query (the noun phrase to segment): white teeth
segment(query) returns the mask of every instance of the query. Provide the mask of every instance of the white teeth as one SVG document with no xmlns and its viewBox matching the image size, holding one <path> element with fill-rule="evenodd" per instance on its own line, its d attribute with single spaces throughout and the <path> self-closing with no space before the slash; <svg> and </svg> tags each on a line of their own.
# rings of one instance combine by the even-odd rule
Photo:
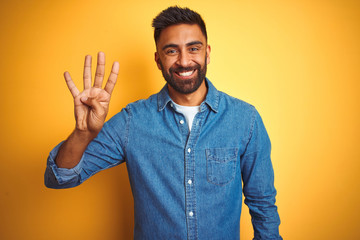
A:
<svg viewBox="0 0 360 240">
<path fill-rule="evenodd" d="M 179 75 L 182 76 L 186 76 L 184 77 L 189 76 L 193 73 L 193 72 L 194 71 L 191 71 L 187 72 L 180 72 Z"/>
</svg>

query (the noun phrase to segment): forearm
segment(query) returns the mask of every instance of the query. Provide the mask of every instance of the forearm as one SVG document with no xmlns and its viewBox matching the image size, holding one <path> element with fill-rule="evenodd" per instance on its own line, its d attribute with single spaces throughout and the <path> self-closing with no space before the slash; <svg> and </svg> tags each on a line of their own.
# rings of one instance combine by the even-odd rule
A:
<svg viewBox="0 0 360 240">
<path fill-rule="evenodd" d="M 276 200 L 276 190 L 274 186 L 274 173 L 271 158 L 271 143 L 260 116 L 256 111 L 255 113 L 254 122 L 252 125 L 251 136 L 247 145 L 247 149 L 242 159 L 241 164 L 243 183 L 243 190 L 245 197 L 245 202 L 248 206 L 252 217 L 252 221 L 254 229 L 254 239 L 282 239 L 279 233 L 280 218 L 275 204 Z"/>
<path fill-rule="evenodd" d="M 252 223 L 254 231 L 254 240 L 261 239 L 274 239 L 278 240 L 282 239 L 279 233 L 280 220 L 277 208 L 275 204 L 275 198 L 276 192 L 274 188 L 274 191 L 266 193 L 260 197 L 258 196 L 249 196 L 249 195 L 245 197 L 245 203 L 249 208 Z"/>
<path fill-rule="evenodd" d="M 115 159 L 119 154 L 116 152 L 112 154 L 112 150 L 117 151 L 116 143 L 113 141 L 114 137 L 109 135 L 115 131 L 106 129 L 105 125 L 101 131 L 94 140 L 92 137 L 88 138 L 87 135 L 80 134 L 76 131 L 73 132 L 66 141 L 59 143 L 50 153 L 47 160 L 47 166 L 44 178 L 46 187 L 58 189 L 75 187 L 79 185 L 95 173 L 107 168 L 117 165 L 120 161 Z"/>
<path fill-rule="evenodd" d="M 56 165 L 60 168 L 65 168 L 69 169 L 74 167 L 80 162 L 81 158 L 85 151 L 89 143 L 96 137 L 87 131 L 83 131 L 76 129 L 75 129 L 65 142 L 62 144 L 61 148 L 60 148 L 55 160 Z"/>
</svg>

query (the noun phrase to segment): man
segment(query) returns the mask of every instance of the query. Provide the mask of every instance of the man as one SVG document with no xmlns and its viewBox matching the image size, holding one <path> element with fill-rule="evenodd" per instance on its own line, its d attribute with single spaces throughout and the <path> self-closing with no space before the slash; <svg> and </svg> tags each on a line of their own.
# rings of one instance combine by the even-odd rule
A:
<svg viewBox="0 0 360 240">
<path fill-rule="evenodd" d="M 103 53 L 98 53 L 98 63 L 93 87 L 91 87 L 91 56 L 85 57 L 84 76 L 84 90 L 80 93 L 71 79 L 69 73 L 65 73 L 65 80 L 74 98 L 76 127 L 67 140 L 53 149 L 49 156 L 45 176 L 45 185 L 52 188 L 64 188 L 77 186 L 98 171 L 126 162 L 134 199 L 135 213 L 134 239 L 239 239 L 239 226 L 243 192 L 251 213 L 255 239 L 281 239 L 278 230 L 280 222 L 275 203 L 276 190 L 273 185 L 274 176 L 270 156 L 270 142 L 261 118 L 253 106 L 218 91 L 205 76 L 207 65 L 210 61 L 210 47 L 207 43 L 207 37 L 205 25 L 199 14 L 187 8 L 171 7 L 162 12 L 153 20 L 154 34 L 156 45 L 155 60 L 167 83 L 159 93 L 131 104 L 104 124 L 112 91 L 115 84 L 120 64 L 115 62 L 105 88 L 101 90 L 104 74 L 105 57 Z"/>
</svg>

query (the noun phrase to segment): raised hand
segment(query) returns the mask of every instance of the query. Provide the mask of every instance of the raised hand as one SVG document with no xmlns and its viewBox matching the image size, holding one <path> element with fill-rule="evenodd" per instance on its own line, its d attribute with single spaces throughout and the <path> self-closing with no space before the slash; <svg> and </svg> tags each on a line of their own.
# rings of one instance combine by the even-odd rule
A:
<svg viewBox="0 0 360 240">
<path fill-rule="evenodd" d="M 93 85 L 92 87 L 91 66 L 91 56 L 87 55 L 85 59 L 83 77 L 84 89 L 81 93 L 75 85 L 68 72 L 64 73 L 66 83 L 74 99 L 74 107 L 76 123 L 76 130 L 80 130 L 81 132 L 88 133 L 94 137 L 98 134 L 104 124 L 107 113 L 108 113 L 110 98 L 116 82 L 119 70 L 119 62 L 114 62 L 107 82 L 104 89 L 102 89 L 102 85 L 104 77 L 105 67 L 105 55 L 103 52 L 99 52 L 97 58 L 97 66 Z"/>
</svg>

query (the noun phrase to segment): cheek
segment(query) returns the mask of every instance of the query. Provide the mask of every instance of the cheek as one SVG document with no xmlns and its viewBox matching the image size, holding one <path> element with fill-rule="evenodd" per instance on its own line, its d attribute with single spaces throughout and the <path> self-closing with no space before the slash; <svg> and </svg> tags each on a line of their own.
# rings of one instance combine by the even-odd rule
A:
<svg viewBox="0 0 360 240">
<path fill-rule="evenodd" d="M 172 60 L 174 59 L 168 58 L 163 58 L 165 59 L 161 62 L 164 69 L 168 71 L 170 68 L 174 66 L 176 61 Z"/>
<path fill-rule="evenodd" d="M 196 58 L 197 59 L 193 61 L 196 62 L 198 65 L 203 66 L 204 66 L 206 61 L 207 61 L 207 58 L 203 56 L 198 56 L 200 57 Z"/>
<path fill-rule="evenodd" d="M 192 61 L 202 66 L 205 65 L 205 62 L 208 63 L 209 58 L 207 53 L 204 51 L 201 52 L 201 53 L 194 55 L 193 54 Z"/>
</svg>

